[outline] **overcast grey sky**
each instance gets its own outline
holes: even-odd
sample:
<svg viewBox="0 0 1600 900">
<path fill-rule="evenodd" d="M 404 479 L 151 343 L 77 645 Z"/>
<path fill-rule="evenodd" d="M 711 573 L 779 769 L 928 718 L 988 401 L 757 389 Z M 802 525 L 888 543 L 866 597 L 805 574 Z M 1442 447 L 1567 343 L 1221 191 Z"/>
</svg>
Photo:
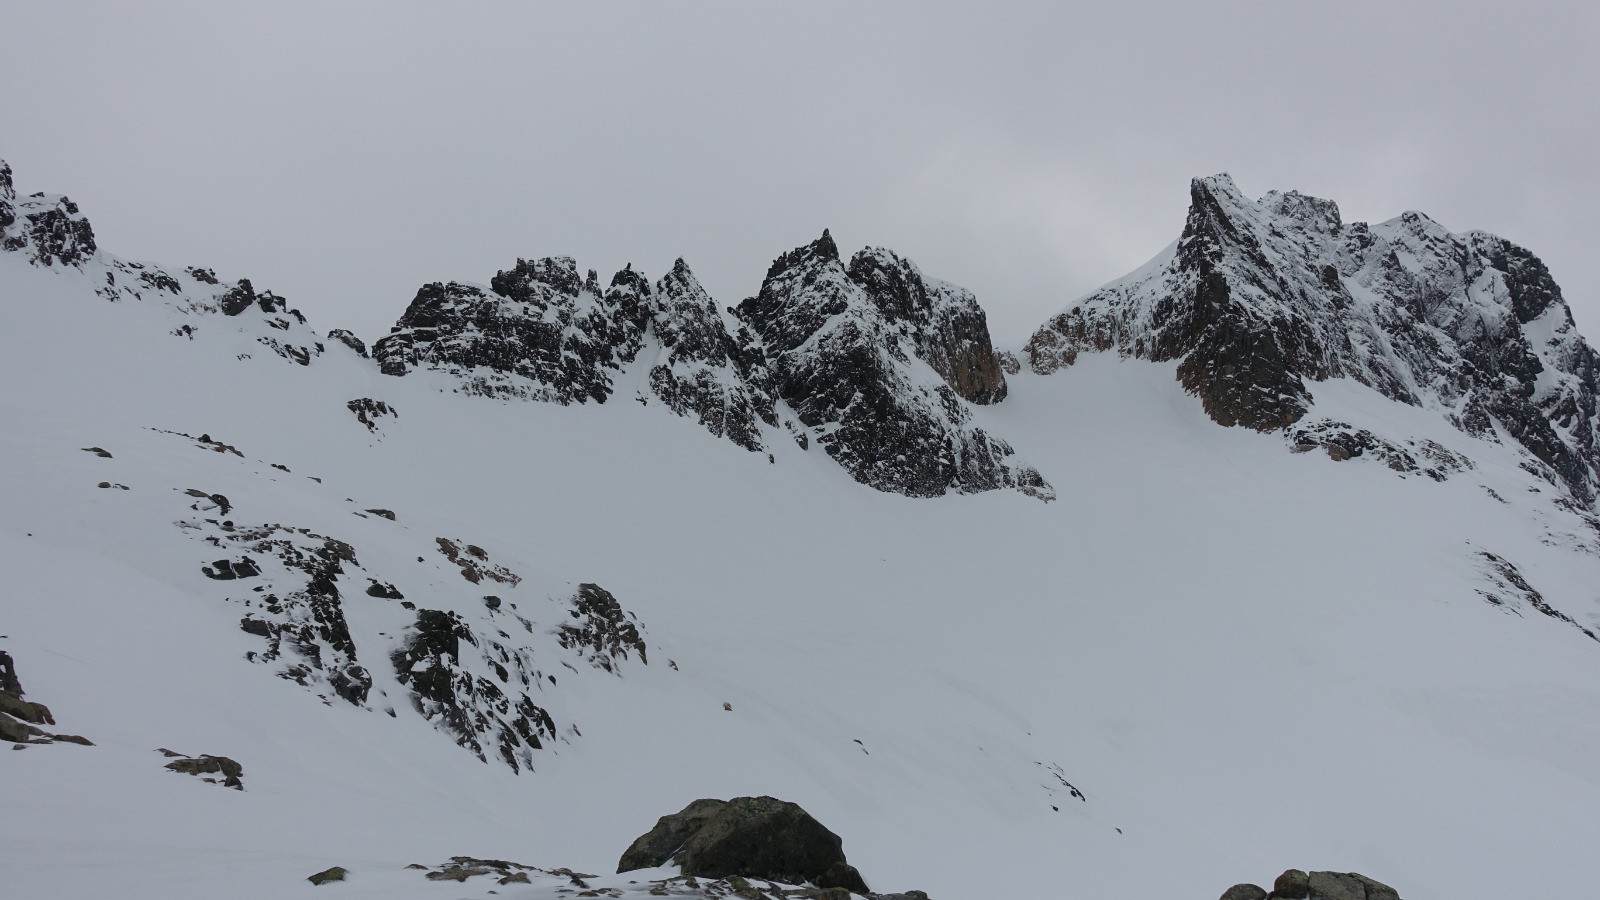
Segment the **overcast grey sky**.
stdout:
<svg viewBox="0 0 1600 900">
<path fill-rule="evenodd" d="M 1381 220 L 1419 208 L 1454 230 L 1487 229 L 1533 249 L 1553 269 L 1586 335 L 1600 339 L 1596 140 L 1600 135 L 1600 16 L 1593 3 L 1373 2 L 952 3 L 695 3 L 19 2 L 0 0 L 6 36 L 0 92 L 0 156 L 14 165 L 20 190 L 69 193 L 88 213 L 105 250 L 174 266 L 202 264 L 284 294 L 320 328 L 349 327 L 369 340 L 382 335 L 425 281 L 487 279 L 520 256 L 569 255 L 605 276 L 630 261 L 656 278 L 681 254 L 723 306 L 753 293 L 772 258 L 830 228 L 846 253 L 866 244 L 888 246 L 979 294 L 998 340 L 1015 343 L 1078 295 L 1139 265 L 1180 233 L 1190 177 L 1228 171 L 1248 194 L 1292 188 L 1338 200 L 1347 219 Z"/>
</svg>

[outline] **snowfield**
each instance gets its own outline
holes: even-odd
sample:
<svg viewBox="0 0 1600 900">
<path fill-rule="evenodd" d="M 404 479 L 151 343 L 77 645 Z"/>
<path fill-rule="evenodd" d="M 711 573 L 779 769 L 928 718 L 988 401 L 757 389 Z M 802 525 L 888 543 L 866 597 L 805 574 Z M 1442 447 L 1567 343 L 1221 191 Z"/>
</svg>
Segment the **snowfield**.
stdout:
<svg viewBox="0 0 1600 900">
<path fill-rule="evenodd" d="M 639 890 L 671 870 L 609 875 L 629 841 L 695 798 L 766 794 L 797 802 L 835 833 L 874 891 L 924 890 L 934 897 L 1213 897 L 1237 881 L 1265 881 L 1289 866 L 1363 872 L 1418 900 L 1590 895 L 1600 822 L 1600 644 L 1581 629 L 1600 629 L 1600 533 L 1512 453 L 1346 380 L 1311 384 L 1318 412 L 1400 439 L 1432 439 L 1473 464 L 1440 482 L 1366 460 L 1290 453 L 1281 437 L 1215 425 L 1164 364 L 1091 353 L 1060 373 L 1012 375 L 1004 403 L 970 409 L 976 425 L 1006 438 L 1056 489 L 1049 504 L 1008 490 L 916 500 L 859 485 L 817 447 L 773 439 L 771 462 L 621 388 L 609 403 L 569 406 L 464 395 L 440 372 L 391 377 L 335 340 L 303 367 L 263 346 L 261 322 L 96 295 L 97 269 L 39 268 L 8 252 L 0 264 L 0 634 L 30 699 L 50 706 L 59 730 L 95 743 L 27 746 L 0 759 L 0 881 L 15 898 L 555 897 L 561 883 L 432 882 L 403 867 L 464 854 L 604 875 L 593 884 Z M 240 628 L 251 581 L 207 578 L 223 517 L 243 527 L 277 523 L 348 543 L 358 559 L 337 581 L 359 661 L 373 677 L 365 707 L 246 659 L 264 641 Z M 490 751 L 486 763 L 417 711 L 389 659 L 415 618 L 395 600 L 366 594 L 369 577 L 526 650 L 542 675 L 533 695 L 558 726 L 520 774 Z M 555 644 L 577 584 L 598 583 L 636 618 L 649 656 L 590 666 Z M 243 793 L 166 771 L 158 748 L 229 756 L 244 765 Z M 475 545 L 519 583 L 472 583 L 436 548 L 439 537 Z M 1485 552 L 1511 563 L 1563 622 L 1499 580 Z M 394 409 L 369 430 L 346 405 L 360 397 Z M 338 864 L 350 881 L 313 888 L 305 877 Z M 464 651 L 462 665 L 493 679 L 486 661 Z M 187 490 L 227 497 L 225 515 Z M 647 359 L 618 382 L 646 384 Z"/>
</svg>

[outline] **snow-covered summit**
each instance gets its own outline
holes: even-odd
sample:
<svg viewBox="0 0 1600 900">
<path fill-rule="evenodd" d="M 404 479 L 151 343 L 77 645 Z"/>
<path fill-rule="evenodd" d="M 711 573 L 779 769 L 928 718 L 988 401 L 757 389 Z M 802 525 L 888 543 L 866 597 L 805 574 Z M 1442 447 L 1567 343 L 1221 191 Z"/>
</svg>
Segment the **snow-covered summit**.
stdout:
<svg viewBox="0 0 1600 900">
<path fill-rule="evenodd" d="M 95 255 L 97 248 L 92 228 L 75 203 L 63 195 L 34 194 L 18 200 L 14 186 L 13 173 L 8 163 L 0 159 L 0 247 L 7 251 L 26 253 L 34 264 L 45 266 L 80 266 Z"/>
<path fill-rule="evenodd" d="M 326 349 L 319 334 L 309 327 L 305 316 L 272 291 L 257 292 L 249 279 L 223 281 L 210 269 L 194 267 L 172 272 L 156 265 L 122 259 L 98 249 L 91 222 L 67 196 L 38 193 L 19 198 L 15 192 L 11 167 L 0 159 L 0 252 L 0 260 L 34 271 L 24 277 L 53 277 L 81 284 L 82 291 L 112 302 L 147 302 L 160 309 L 172 336 L 190 340 L 225 336 L 225 340 L 247 339 L 239 355 L 247 357 L 256 350 L 248 345 L 254 343 L 287 360 L 306 366 Z"/>
<path fill-rule="evenodd" d="M 759 293 L 741 303 L 735 312 L 763 342 L 777 393 L 830 455 L 860 482 L 913 497 L 1013 488 L 1048 501 L 1056 495 L 1038 471 L 1017 457 L 1009 444 L 978 427 L 954 383 L 965 387 L 970 398 L 988 402 L 1004 395 L 1004 381 L 990 345 L 986 324 L 971 295 L 952 286 L 925 282 L 916 266 L 884 250 L 862 251 L 846 269 L 830 234 L 826 230 L 818 240 L 783 255 L 771 266 Z"/>
<path fill-rule="evenodd" d="M 1577 331 L 1559 288 L 1537 256 L 1486 232 L 1452 233 L 1423 214 L 1411 212 L 1381 224 L 1343 223 L 1336 203 L 1291 192 L 1271 192 L 1256 202 L 1244 196 L 1227 175 L 1194 180 L 1187 222 L 1178 242 L 1140 270 L 1089 295 L 1043 325 L 1025 346 L 1033 371 L 1046 374 L 1073 364 L 1082 352 L 1115 350 L 1123 356 L 1178 361 L 1177 377 L 1216 422 L 1268 431 L 1291 428 L 1315 413 L 1315 383 L 1346 377 L 1402 403 L 1434 410 L 1468 435 L 1521 447 L 1532 465 L 1586 504 L 1593 503 L 1600 477 L 1597 359 Z M 1326 432 L 1326 428 L 1295 428 L 1290 436 L 1300 445 Z"/>
<path fill-rule="evenodd" d="M 826 231 L 818 241 L 779 256 L 759 293 L 725 318 L 682 260 L 654 284 L 630 266 L 618 272 L 603 292 L 593 271 L 585 280 L 569 257 L 523 260 L 482 286 L 452 282 L 424 285 L 392 331 L 374 345 L 373 354 L 384 373 L 398 376 L 423 368 L 455 375 L 466 392 L 572 404 L 599 403 L 633 383 L 640 401 L 657 401 L 749 451 L 769 450 L 774 440 L 795 440 L 807 449 L 814 442 L 858 481 L 881 490 L 922 497 L 1010 488 L 1045 498 L 1053 496 L 1041 475 L 1016 459 L 1010 446 L 973 425 L 968 405 L 998 402 L 1007 392 L 981 307 L 966 289 L 925 277 L 915 264 L 883 249 L 863 250 L 846 268 Z"/>
</svg>

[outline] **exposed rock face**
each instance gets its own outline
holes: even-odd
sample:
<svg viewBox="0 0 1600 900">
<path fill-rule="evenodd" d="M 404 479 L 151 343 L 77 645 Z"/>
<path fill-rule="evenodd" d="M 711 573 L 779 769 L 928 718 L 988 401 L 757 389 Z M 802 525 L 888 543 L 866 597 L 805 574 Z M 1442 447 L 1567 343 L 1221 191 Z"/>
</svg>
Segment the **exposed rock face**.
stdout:
<svg viewBox="0 0 1600 900">
<path fill-rule="evenodd" d="M 929 278 L 911 261 L 883 248 L 867 248 L 854 254 L 847 269 L 850 280 L 860 286 L 868 298 L 920 358 L 929 364 L 963 399 L 980 404 L 998 403 L 1007 395 L 1007 385 L 987 327 L 986 315 L 971 292 L 951 283 Z"/>
<path fill-rule="evenodd" d="M 349 348 L 362 358 L 369 358 L 368 350 L 364 342 L 358 337 L 347 329 L 332 329 L 327 334 L 328 339 L 339 342 Z"/>
<path fill-rule="evenodd" d="M 1453 473 L 1476 467 L 1471 460 L 1431 440 L 1407 438 L 1397 442 L 1380 437 L 1369 430 L 1328 419 L 1303 420 L 1284 430 L 1293 452 L 1304 452 L 1321 447 L 1332 460 L 1339 461 L 1365 456 L 1378 460 L 1397 472 L 1423 474 L 1437 481 L 1444 481 Z"/>
<path fill-rule="evenodd" d="M 1306 871 L 1295 869 L 1289 869 L 1279 875 L 1275 880 L 1272 892 L 1274 896 L 1288 900 L 1303 900 L 1309 893 L 1309 876 Z"/>
<path fill-rule="evenodd" d="M 604 402 L 612 393 L 615 373 L 638 352 L 647 282 L 630 269 L 619 273 L 603 292 L 592 269 L 584 280 L 570 257 L 555 257 L 535 261 L 519 260 L 516 266 L 493 277 L 490 290 L 455 282 L 424 285 L 389 335 L 374 343 L 373 354 L 384 374 L 401 375 L 418 368 L 438 369 L 459 375 L 469 392 L 495 396 L 514 396 L 560 403 Z"/>
<path fill-rule="evenodd" d="M 762 428 L 778 426 L 769 374 L 762 348 L 744 327 L 731 332 L 713 303 L 681 257 L 648 298 L 650 338 L 648 379 L 651 392 L 678 415 L 695 417 L 708 430 L 754 452 L 765 449 Z"/>
<path fill-rule="evenodd" d="M 706 798 L 694 801 L 678 813 L 662 816 L 651 830 L 637 838 L 622 855 L 617 869 L 618 873 L 644 868 L 652 868 L 668 864 L 689 839 L 703 827 L 710 819 L 727 806 L 727 801 Z"/>
<path fill-rule="evenodd" d="M 57 724 L 47 705 L 26 700 L 20 680 L 17 675 L 15 664 L 9 653 L 0 650 L 0 740 L 9 741 L 19 745 L 63 742 L 92 746 L 92 742 L 78 735 L 49 733 L 39 726 Z"/>
<path fill-rule="evenodd" d="M 35 194 L 19 199 L 16 195 L 11 167 L 0 159 L 0 247 L 7 251 L 27 253 L 30 263 L 37 266 L 80 266 L 95 255 L 97 248 L 92 227 L 74 202 L 62 195 Z"/>
<path fill-rule="evenodd" d="M 353 548 L 341 540 L 277 524 L 227 529 L 226 533 L 233 543 L 261 557 L 274 557 L 277 564 L 255 600 L 248 601 L 249 612 L 241 619 L 240 629 L 266 639 L 265 647 L 245 654 L 250 661 L 273 666 L 280 676 L 307 687 L 326 685 L 333 693 L 353 705 L 365 705 L 373 677 L 358 660 L 356 647 L 345 617 L 339 580 L 346 572 L 346 565 L 358 565 Z M 249 556 L 238 562 L 218 561 L 206 575 L 222 580 L 220 569 L 231 573 L 230 578 L 251 578 L 264 575 L 260 565 Z"/>
<path fill-rule="evenodd" d="M 571 623 L 563 623 L 557 630 L 562 648 L 579 650 L 594 667 L 614 672 L 616 663 L 636 653 L 642 662 L 647 662 L 647 648 L 638 631 L 632 614 L 623 609 L 615 596 L 597 584 L 582 582 L 572 600 Z"/>
<path fill-rule="evenodd" d="M 563 403 L 603 402 L 620 388 L 625 372 L 647 406 L 651 398 L 751 452 L 768 449 L 768 434 L 782 426 L 778 402 L 788 403 L 808 431 L 787 423 L 802 447 L 815 440 L 858 481 L 882 490 L 924 497 L 1010 488 L 1047 500 L 1055 494 L 1038 472 L 1016 459 L 1012 447 L 973 425 L 966 403 L 996 403 L 1007 393 L 1004 374 L 989 337 L 984 313 L 967 290 L 924 276 L 914 264 L 884 249 L 863 250 L 845 268 L 830 237 L 786 255 L 773 265 L 759 295 L 738 307 L 736 322 L 724 316 L 681 259 L 654 285 L 630 266 L 617 273 L 603 292 L 593 271 L 583 279 L 569 257 L 524 261 L 494 277 L 487 288 L 454 282 L 424 285 L 394 328 L 371 350 L 383 373 L 397 375 L 425 368 L 453 373 L 470 393 Z"/>
<path fill-rule="evenodd" d="M 1011 487 L 1048 501 L 1055 493 L 1035 469 L 1016 459 L 1012 447 L 974 425 L 962 397 L 918 354 L 907 323 L 887 316 L 879 306 L 916 308 L 914 290 L 897 291 L 895 286 L 906 286 L 914 269 L 881 252 L 861 261 L 857 269 L 875 285 L 873 296 L 847 272 L 827 232 L 816 242 L 781 256 L 770 268 L 759 294 L 742 302 L 736 313 L 764 343 L 777 395 L 791 407 L 819 444 L 856 480 L 879 489 L 919 497 Z M 945 364 L 955 367 L 968 357 L 960 345 L 952 351 L 941 342 L 929 341 L 945 349 Z M 961 377 L 973 385 L 985 383 L 968 368 Z M 992 349 L 984 357 L 992 363 Z"/>
<path fill-rule="evenodd" d="M 227 757 L 203 754 L 198 757 L 180 758 L 166 764 L 165 768 L 183 774 L 199 777 L 208 782 L 239 790 L 244 790 L 242 782 L 243 768 L 237 761 Z"/>
<path fill-rule="evenodd" d="M 1279 875 L 1270 894 L 1255 884 L 1236 884 L 1222 894 L 1220 900 L 1265 900 L 1270 897 L 1274 900 L 1391 900 L 1401 900 L 1394 888 L 1357 873 L 1343 873 L 1327 871 L 1308 872 L 1290 868 Z"/>
<path fill-rule="evenodd" d="M 426 718 L 434 719 L 464 747 L 486 761 L 486 742 L 514 771 L 533 766 L 531 752 L 557 736 L 555 722 L 546 710 L 534 704 L 527 693 L 539 677 L 528 649 L 475 634 L 458 613 L 419 608 L 417 618 L 402 647 L 391 656 L 398 681 L 410 687 L 416 707 Z M 492 671 L 497 678 L 476 675 L 475 671 Z M 471 651 L 481 658 L 475 660 L 464 657 Z"/>
<path fill-rule="evenodd" d="M 1486 550 L 1476 550 L 1475 555 L 1484 576 L 1485 587 L 1477 588 L 1477 593 L 1491 605 L 1520 616 L 1523 609 L 1530 608 L 1544 615 L 1566 623 L 1578 629 L 1591 639 L 1600 641 L 1600 634 L 1581 624 L 1570 615 L 1552 606 L 1539 591 L 1531 585 L 1516 566 L 1502 556 Z"/>
<path fill-rule="evenodd" d="M 1482 231 L 1454 235 L 1422 214 L 1410 213 L 1378 225 L 1342 222 L 1335 203 L 1290 192 L 1247 200 L 1226 175 L 1194 181 L 1187 223 L 1178 242 L 1142 269 L 1101 289 L 1039 328 L 1025 348 L 1029 364 L 1041 374 L 1072 364 L 1081 352 L 1108 351 L 1153 360 L 1178 360 L 1177 377 L 1216 422 L 1270 432 L 1298 422 L 1312 408 L 1311 384 L 1331 378 L 1351 378 L 1399 402 L 1438 409 L 1463 431 L 1489 440 L 1514 440 L 1585 504 L 1592 503 L 1600 480 L 1600 420 L 1597 416 L 1600 370 L 1596 355 L 1577 333 L 1566 305 L 1544 265 L 1528 251 Z"/>
<path fill-rule="evenodd" d="M 1307 885 L 1307 896 L 1313 900 L 1399 900 L 1398 894 L 1393 888 L 1357 873 L 1342 873 L 1327 871 L 1313 871 L 1308 874 Z"/>
<path fill-rule="evenodd" d="M 376 432 L 380 430 L 380 424 L 383 418 L 388 417 L 398 418 L 398 412 L 387 403 L 369 398 L 357 398 L 347 402 L 346 406 L 356 417 L 359 422 L 371 432 Z"/>
<path fill-rule="evenodd" d="M 675 815 L 663 817 L 650 832 L 636 840 L 619 862 L 618 873 L 676 861 L 685 875 L 725 878 L 732 876 L 761 878 L 792 883 L 809 882 L 823 888 L 835 887 L 866 894 L 867 888 L 859 873 L 845 861 L 841 839 L 823 826 L 797 805 L 766 796 L 735 798 L 729 801 L 698 800 Z"/>
</svg>

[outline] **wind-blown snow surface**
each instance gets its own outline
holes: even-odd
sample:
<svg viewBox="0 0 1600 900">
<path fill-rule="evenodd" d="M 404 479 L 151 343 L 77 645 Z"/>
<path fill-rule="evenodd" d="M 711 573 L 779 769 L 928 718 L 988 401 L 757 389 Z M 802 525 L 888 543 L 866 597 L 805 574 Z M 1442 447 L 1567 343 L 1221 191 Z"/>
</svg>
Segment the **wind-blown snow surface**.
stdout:
<svg viewBox="0 0 1600 900">
<path fill-rule="evenodd" d="M 392 379 L 336 342 L 303 367 L 263 349 L 247 320 L 187 315 L 154 300 L 105 302 L 76 270 L 34 268 L 17 254 L 0 254 L 0 628 L 28 695 L 97 746 L 42 745 L 0 755 L 0 881 L 17 897 L 211 898 L 517 896 L 521 887 L 428 882 L 401 867 L 467 853 L 603 874 L 653 820 L 699 797 L 765 793 L 798 802 L 834 831 L 875 890 L 926 889 L 933 897 L 1207 897 L 1290 866 L 1362 871 L 1415 900 L 1588 895 L 1600 797 L 1600 643 L 1508 596 L 1496 607 L 1481 550 L 1511 561 L 1550 604 L 1589 628 L 1599 625 L 1597 535 L 1507 452 L 1345 381 L 1313 384 L 1318 408 L 1441 442 L 1478 463 L 1441 483 L 1364 463 L 1285 453 L 1280 438 L 1214 425 L 1163 364 L 1092 356 L 1053 376 L 1016 375 L 1005 403 L 973 412 L 1054 480 L 1058 503 L 1002 492 L 916 500 L 859 486 L 822 453 L 777 441 L 775 465 L 653 405 L 564 406 L 456 395 L 447 375 L 423 372 Z M 341 582 L 349 625 L 395 717 L 283 679 L 243 657 L 262 642 L 239 627 L 245 583 L 208 580 L 200 567 L 223 554 L 172 523 L 202 516 L 187 488 L 225 494 L 239 523 L 282 522 L 351 543 L 364 569 L 421 605 L 469 610 L 485 592 L 520 598 L 542 633 L 560 623 L 546 600 L 577 581 L 600 583 L 641 621 L 650 656 L 609 671 L 552 664 L 560 683 L 544 695 L 563 733 L 533 755 L 533 773 L 478 759 L 411 709 L 382 652 L 410 619 L 354 576 Z M 431 547 L 438 536 L 473 542 L 525 582 L 514 593 L 466 583 Z M 246 769 L 242 794 L 165 771 L 156 747 L 233 756 Z M 364 396 L 396 410 L 369 432 L 345 405 Z M 313 888 L 303 878 L 334 864 L 351 869 L 350 883 Z M 167 431 L 210 436 L 243 454 L 218 452 Z"/>
</svg>

